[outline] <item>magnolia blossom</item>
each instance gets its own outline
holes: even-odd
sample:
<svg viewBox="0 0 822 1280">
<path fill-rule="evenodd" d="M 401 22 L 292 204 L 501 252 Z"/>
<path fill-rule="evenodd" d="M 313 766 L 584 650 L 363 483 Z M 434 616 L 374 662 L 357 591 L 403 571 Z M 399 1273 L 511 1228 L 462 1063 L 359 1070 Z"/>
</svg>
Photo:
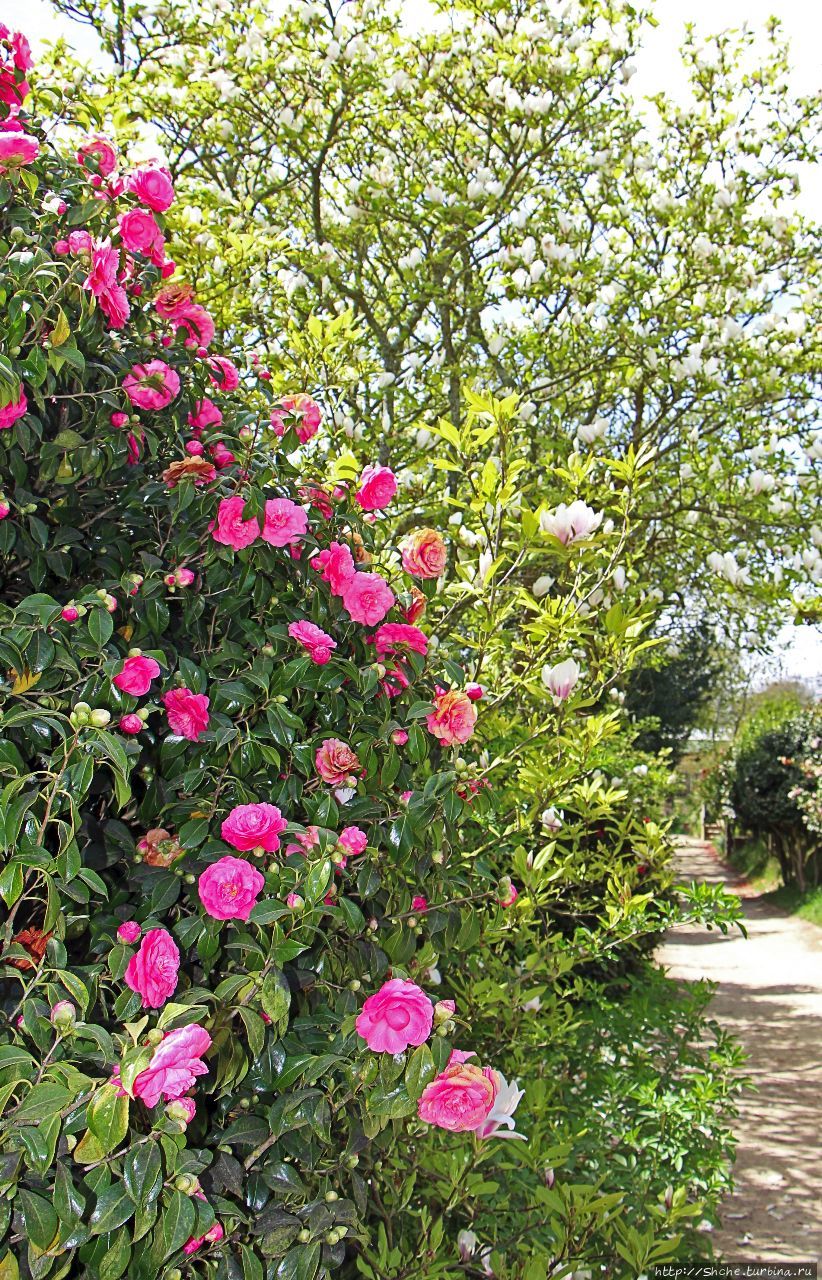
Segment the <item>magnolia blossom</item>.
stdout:
<svg viewBox="0 0 822 1280">
<path fill-rule="evenodd" d="M 560 830 L 563 824 L 563 814 L 554 807 L 546 808 L 542 813 L 541 818 L 542 826 L 547 830 L 554 832 Z"/>
<path fill-rule="evenodd" d="M 601 512 L 597 513 L 579 498 L 569 505 L 561 504 L 552 512 L 543 512 L 539 519 L 542 531 L 556 537 L 564 546 L 589 537 L 601 525 L 603 517 Z"/>
<path fill-rule="evenodd" d="M 524 1090 L 519 1089 L 517 1080 L 513 1080 L 509 1083 L 499 1071 L 491 1069 L 496 1089 L 492 1108 L 481 1125 L 476 1130 L 478 1137 L 485 1139 L 494 1137 L 526 1140 L 524 1135 L 516 1132 L 513 1116 L 521 1099 L 524 1095 Z"/>
<path fill-rule="evenodd" d="M 580 677 L 580 669 L 574 658 L 570 658 L 553 666 L 544 666 L 542 672 L 542 680 L 546 687 L 552 695 L 557 705 L 569 697 Z"/>
</svg>

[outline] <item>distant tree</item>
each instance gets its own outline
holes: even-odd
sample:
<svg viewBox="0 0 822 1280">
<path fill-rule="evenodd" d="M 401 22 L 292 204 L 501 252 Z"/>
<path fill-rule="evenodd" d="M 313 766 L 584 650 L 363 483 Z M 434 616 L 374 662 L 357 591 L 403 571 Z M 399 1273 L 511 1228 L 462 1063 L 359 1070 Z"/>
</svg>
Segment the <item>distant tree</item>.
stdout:
<svg viewBox="0 0 822 1280">
<path fill-rule="evenodd" d="M 687 634 L 673 655 L 663 661 L 637 668 L 631 673 L 626 690 L 626 707 L 635 720 L 648 722 L 637 735 L 636 744 L 640 749 L 651 752 L 670 749 L 674 763 L 681 758 L 687 741 L 709 699 L 713 684 L 723 668 L 725 656 L 718 646 L 713 630 L 703 622 Z"/>
</svg>

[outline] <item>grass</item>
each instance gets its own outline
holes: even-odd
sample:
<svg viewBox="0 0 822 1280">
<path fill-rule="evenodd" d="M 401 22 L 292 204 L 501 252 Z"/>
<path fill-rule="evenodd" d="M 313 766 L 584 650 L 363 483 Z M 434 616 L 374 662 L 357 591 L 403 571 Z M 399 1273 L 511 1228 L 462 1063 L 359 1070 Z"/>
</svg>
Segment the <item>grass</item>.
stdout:
<svg viewBox="0 0 822 1280">
<path fill-rule="evenodd" d="M 822 928 L 822 886 L 807 890 L 804 894 L 794 886 L 782 886 L 766 894 L 767 900 L 788 912 Z"/>
</svg>

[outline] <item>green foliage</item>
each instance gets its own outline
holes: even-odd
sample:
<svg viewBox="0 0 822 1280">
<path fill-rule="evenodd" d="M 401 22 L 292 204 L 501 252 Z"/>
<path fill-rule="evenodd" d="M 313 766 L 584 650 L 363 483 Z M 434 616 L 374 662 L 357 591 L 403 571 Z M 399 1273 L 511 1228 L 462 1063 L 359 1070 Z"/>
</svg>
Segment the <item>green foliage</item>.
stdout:
<svg viewBox="0 0 822 1280">
<path fill-rule="evenodd" d="M 714 633 L 704 625 L 687 633 L 679 642 L 675 654 L 663 657 L 656 665 L 648 664 L 638 667 L 632 674 L 626 686 L 626 708 L 636 720 L 649 722 L 641 726 L 636 741 L 638 748 L 654 753 L 666 748 L 674 765 L 685 748 L 689 735 L 698 722 L 701 709 L 710 695 L 715 680 L 721 668 L 721 662 Z"/>
</svg>

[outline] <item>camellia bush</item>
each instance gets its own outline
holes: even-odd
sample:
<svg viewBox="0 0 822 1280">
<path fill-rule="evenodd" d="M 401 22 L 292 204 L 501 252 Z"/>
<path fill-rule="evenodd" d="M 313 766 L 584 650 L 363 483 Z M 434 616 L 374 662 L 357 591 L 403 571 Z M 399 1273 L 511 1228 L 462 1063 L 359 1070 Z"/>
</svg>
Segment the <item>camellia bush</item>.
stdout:
<svg viewBox="0 0 822 1280">
<path fill-rule="evenodd" d="M 641 589 L 617 602 L 611 584 L 629 547 L 636 499 L 652 483 L 648 455 L 614 460 L 604 485 L 579 456 L 555 468 L 568 500 L 548 507 L 507 445 L 517 401 L 470 394 L 461 426 L 441 424 L 441 471 L 469 475 L 474 489 L 453 510 L 485 535 L 479 563 L 408 506 L 388 461 L 355 457 L 337 415 L 346 384 L 360 377 L 352 318 L 312 322 L 279 362 L 222 354 L 211 317 L 169 261 L 165 222 L 175 187 L 162 164 L 130 165 L 99 129 L 80 138 L 70 158 L 27 113 L 31 60 L 25 38 L 0 27 L 0 282 L 4 303 L 0 373 L 2 784 L 0 1121 L 0 1276 L 13 1278 L 202 1276 L 305 1280 L 328 1275 L 446 1279 L 481 1274 L 528 1280 L 607 1258 L 636 1269 L 674 1255 L 693 1220 L 713 1210 L 726 1177 L 735 1054 L 715 1029 L 712 1053 L 701 1048 L 704 996 L 679 994 L 641 956 L 674 918 L 732 920 L 717 890 L 673 891 L 664 832 L 606 766 L 623 716 L 615 684 L 647 648 L 652 612 Z M 662 1161 L 657 1132 L 674 1112 Z M 626 1002 L 626 974 L 645 975 Z M 551 595 L 535 585 L 550 569 Z M 658 997 L 639 998 L 644 978 Z"/>
</svg>

